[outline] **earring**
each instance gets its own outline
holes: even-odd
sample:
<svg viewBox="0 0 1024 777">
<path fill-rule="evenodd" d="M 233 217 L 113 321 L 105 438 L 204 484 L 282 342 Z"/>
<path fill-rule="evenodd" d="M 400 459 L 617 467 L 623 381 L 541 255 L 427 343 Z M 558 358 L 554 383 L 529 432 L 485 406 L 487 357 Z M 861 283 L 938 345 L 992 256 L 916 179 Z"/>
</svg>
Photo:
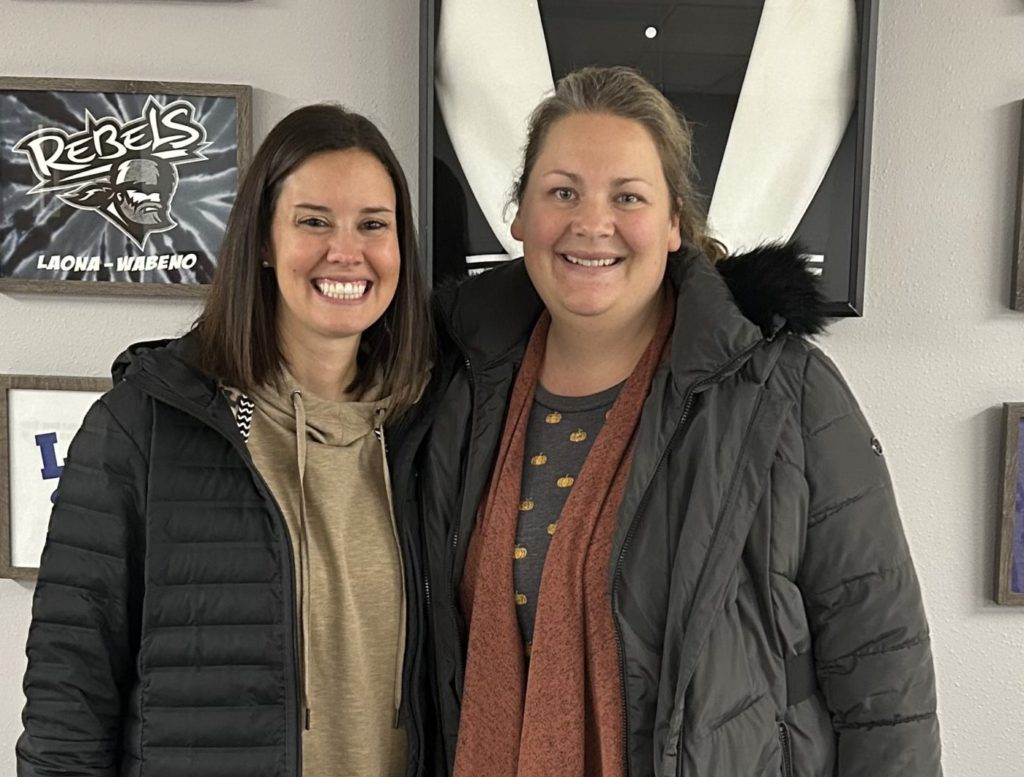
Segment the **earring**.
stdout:
<svg viewBox="0 0 1024 777">
<path fill-rule="evenodd" d="M 270 262 L 268 260 L 264 259 L 261 264 L 263 268 L 270 268 L 271 266 Z"/>
</svg>

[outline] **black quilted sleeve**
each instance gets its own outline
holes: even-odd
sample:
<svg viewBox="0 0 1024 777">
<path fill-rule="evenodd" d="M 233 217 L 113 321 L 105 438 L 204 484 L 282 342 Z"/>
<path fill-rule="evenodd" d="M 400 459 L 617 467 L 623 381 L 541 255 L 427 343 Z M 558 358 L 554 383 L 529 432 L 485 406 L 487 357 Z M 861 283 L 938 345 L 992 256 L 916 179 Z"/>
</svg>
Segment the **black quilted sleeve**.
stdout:
<svg viewBox="0 0 1024 777">
<path fill-rule="evenodd" d="M 80 777 L 114 777 L 118 772 L 126 697 L 133 683 L 141 592 L 138 578 L 143 542 L 140 517 L 144 514 L 147 461 L 136 439 L 112 414 L 109 394 L 93 405 L 69 449 L 51 518 L 34 597 L 32 621 L 27 642 L 28 665 L 24 680 L 26 703 L 23 713 L 24 732 L 17 743 L 17 777 L 48 777 L 59 774 Z M 123 396 L 124 385 L 111 392 Z"/>
</svg>

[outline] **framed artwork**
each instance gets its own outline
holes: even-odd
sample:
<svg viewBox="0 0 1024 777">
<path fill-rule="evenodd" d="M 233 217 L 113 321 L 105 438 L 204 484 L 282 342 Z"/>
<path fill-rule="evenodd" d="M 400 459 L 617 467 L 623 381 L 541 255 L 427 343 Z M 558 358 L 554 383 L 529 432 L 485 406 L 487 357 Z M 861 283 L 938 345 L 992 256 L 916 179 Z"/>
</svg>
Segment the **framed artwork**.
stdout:
<svg viewBox="0 0 1024 777">
<path fill-rule="evenodd" d="M 996 584 L 995 599 L 1001 605 L 1024 605 L 1024 403 L 1005 403 L 1004 408 L 1004 461 L 1001 497 L 1001 510 L 999 528 L 997 535 Z"/>
<path fill-rule="evenodd" d="M 239 177 L 251 154 L 251 87 L 242 85 L 1 77 L 0 82 L 0 290 L 98 294 L 197 295 L 212 279 L 227 218 L 233 203 Z"/>
<path fill-rule="evenodd" d="M 878 0 L 834 0 L 811 4 L 789 0 L 682 0 L 654 3 L 604 1 L 540 0 L 536 3 L 508 3 L 503 0 L 421 0 L 420 201 L 422 248 L 433 280 L 479 271 L 518 254 L 519 247 L 508 234 L 510 192 L 519 167 L 528 113 L 562 75 L 585 65 L 626 65 L 641 71 L 691 123 L 700 192 L 707 204 L 712 233 L 735 253 L 774 240 L 799 239 L 821 283 L 832 316 L 862 316 Z"/>
<path fill-rule="evenodd" d="M 1012 280 L 1011 308 L 1020 311 L 1024 311 L 1024 102 L 1022 102 L 1021 140 L 1018 163 L 1019 169 L 1018 173 L 1015 230 L 1015 251 Z"/>
<path fill-rule="evenodd" d="M 110 380 L 97 378 L 0 375 L 0 578 L 34 578 L 45 540 L 51 510 L 68 446 L 79 428 L 88 409 L 111 384 Z"/>
</svg>

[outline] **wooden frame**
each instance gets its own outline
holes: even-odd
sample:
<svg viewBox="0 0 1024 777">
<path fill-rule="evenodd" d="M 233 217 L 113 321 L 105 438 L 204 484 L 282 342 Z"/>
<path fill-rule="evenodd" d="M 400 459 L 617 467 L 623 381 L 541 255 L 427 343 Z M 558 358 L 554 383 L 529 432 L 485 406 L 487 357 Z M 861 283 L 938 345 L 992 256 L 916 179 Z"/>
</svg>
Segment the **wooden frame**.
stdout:
<svg viewBox="0 0 1024 777">
<path fill-rule="evenodd" d="M 97 397 L 111 386 L 110 379 L 58 376 L 0 375 L 0 578 L 34 579 L 37 567 L 25 562 L 27 556 L 37 556 L 41 551 L 49 516 L 48 500 L 62 468 L 58 458 L 58 447 L 65 452 L 88 407 Z M 12 404 L 17 404 L 26 414 L 38 406 L 55 413 L 44 428 L 24 422 L 12 412 Z M 83 392 L 62 406 L 51 395 L 33 396 L 35 392 L 56 392 Z M 30 442 L 27 435 L 36 427 L 42 432 Z M 33 446 L 40 452 L 34 460 L 28 453 Z"/>
<path fill-rule="evenodd" d="M 1024 403 L 1005 403 L 1004 407 L 1004 447 L 1000 521 L 997 537 L 995 596 L 997 603 L 1005 605 L 1024 605 L 1024 458 L 1021 454 L 1021 449 L 1024 444 Z"/>
<path fill-rule="evenodd" d="M 827 302 L 825 312 L 831 316 L 863 316 L 865 269 L 876 51 L 879 0 L 855 0 L 859 32 L 859 60 L 856 108 L 835 160 L 796 234 L 815 260 L 827 257 L 822 282 Z M 420 31 L 420 197 L 419 204 L 421 251 L 430 281 L 443 280 L 451 269 L 453 275 L 494 264 L 489 256 L 502 251 L 486 224 L 464 176 L 437 107 L 434 85 L 436 29 L 444 0 L 421 0 Z M 684 6 L 710 8 L 714 3 L 671 2 L 658 5 L 599 3 L 589 6 L 562 0 L 548 4 L 563 17 L 577 7 L 580 25 L 591 24 L 600 19 L 628 17 L 630 22 L 619 34 L 624 41 L 642 29 L 639 14 L 667 14 Z M 459 234 L 466 253 L 476 257 L 463 267 L 450 267 L 449 247 L 461 241 L 444 232 Z M 572 44 L 576 66 L 595 63 L 579 50 L 586 35 L 577 35 Z M 444 223 L 434 223 L 434 192 L 444 190 L 438 198 L 445 212 Z M 658 77 L 629 55 L 623 63 L 639 67 L 653 82 L 660 84 Z M 721 11 L 741 12 L 748 4 L 737 5 L 723 2 Z M 686 34 L 705 43 L 716 36 L 700 36 L 699 31 L 687 30 Z M 549 50 L 559 48 L 545 23 Z M 702 153 L 700 135 L 695 136 L 698 159 Z M 602 52 L 598 64 L 612 64 Z M 434 175 L 435 160 L 444 177 Z M 540 0 L 541 17 L 545 15 L 545 0 Z M 554 76 L 560 76 L 552 57 Z M 707 159 L 716 156 L 708 150 Z"/>
<path fill-rule="evenodd" d="M 115 295 L 200 296 L 212 278 L 223 232 L 241 174 L 252 153 L 251 87 L 246 85 L 137 81 L 0 77 L 0 292 L 36 292 Z"/>
<path fill-rule="evenodd" d="M 1015 232 L 1014 246 L 1015 252 L 1012 278 L 1011 307 L 1015 310 L 1024 311 L 1024 100 L 1021 104 L 1022 109 L 1021 136 L 1018 167 Z"/>
</svg>

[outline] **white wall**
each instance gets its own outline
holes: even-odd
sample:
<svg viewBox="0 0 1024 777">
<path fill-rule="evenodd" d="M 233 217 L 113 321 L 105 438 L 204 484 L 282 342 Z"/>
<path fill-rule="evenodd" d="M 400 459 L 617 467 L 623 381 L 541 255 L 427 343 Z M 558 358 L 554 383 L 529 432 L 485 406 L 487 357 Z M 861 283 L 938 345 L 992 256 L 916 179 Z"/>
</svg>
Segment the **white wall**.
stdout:
<svg viewBox="0 0 1024 777">
<path fill-rule="evenodd" d="M 1009 310 L 1015 188 L 1024 83 L 1024 3 L 1019 0 L 881 0 L 865 318 L 839 323 L 821 343 L 844 369 L 884 444 L 926 598 L 937 665 L 946 772 L 953 777 L 1017 777 L 1024 772 L 1024 608 L 998 608 L 991 599 L 1000 456 L 1001 402 L 1024 401 L 1024 314 Z"/>
<path fill-rule="evenodd" d="M 1024 400 L 1024 314 L 1008 310 L 1014 196 L 1024 74 L 1024 0 L 881 0 L 867 287 L 865 319 L 839 322 L 821 342 L 843 367 L 885 446 L 929 608 L 938 670 L 946 772 L 953 777 L 1018 777 L 1024 764 L 1024 608 L 998 608 L 990 600 L 999 471 L 1000 403 Z M 245 82 L 254 84 L 257 139 L 290 107 L 315 100 L 339 99 L 379 119 L 409 172 L 415 175 L 417 9 L 415 0 L 256 0 L 239 4 L 38 0 L 0 0 L 0 74 Z M 0 372 L 99 375 L 126 342 L 180 332 L 196 310 L 181 302 L 72 299 L 0 295 Z M 0 580 L 0 773 L 14 774 L 12 747 L 18 731 L 30 589 L 23 584 Z"/>
</svg>

